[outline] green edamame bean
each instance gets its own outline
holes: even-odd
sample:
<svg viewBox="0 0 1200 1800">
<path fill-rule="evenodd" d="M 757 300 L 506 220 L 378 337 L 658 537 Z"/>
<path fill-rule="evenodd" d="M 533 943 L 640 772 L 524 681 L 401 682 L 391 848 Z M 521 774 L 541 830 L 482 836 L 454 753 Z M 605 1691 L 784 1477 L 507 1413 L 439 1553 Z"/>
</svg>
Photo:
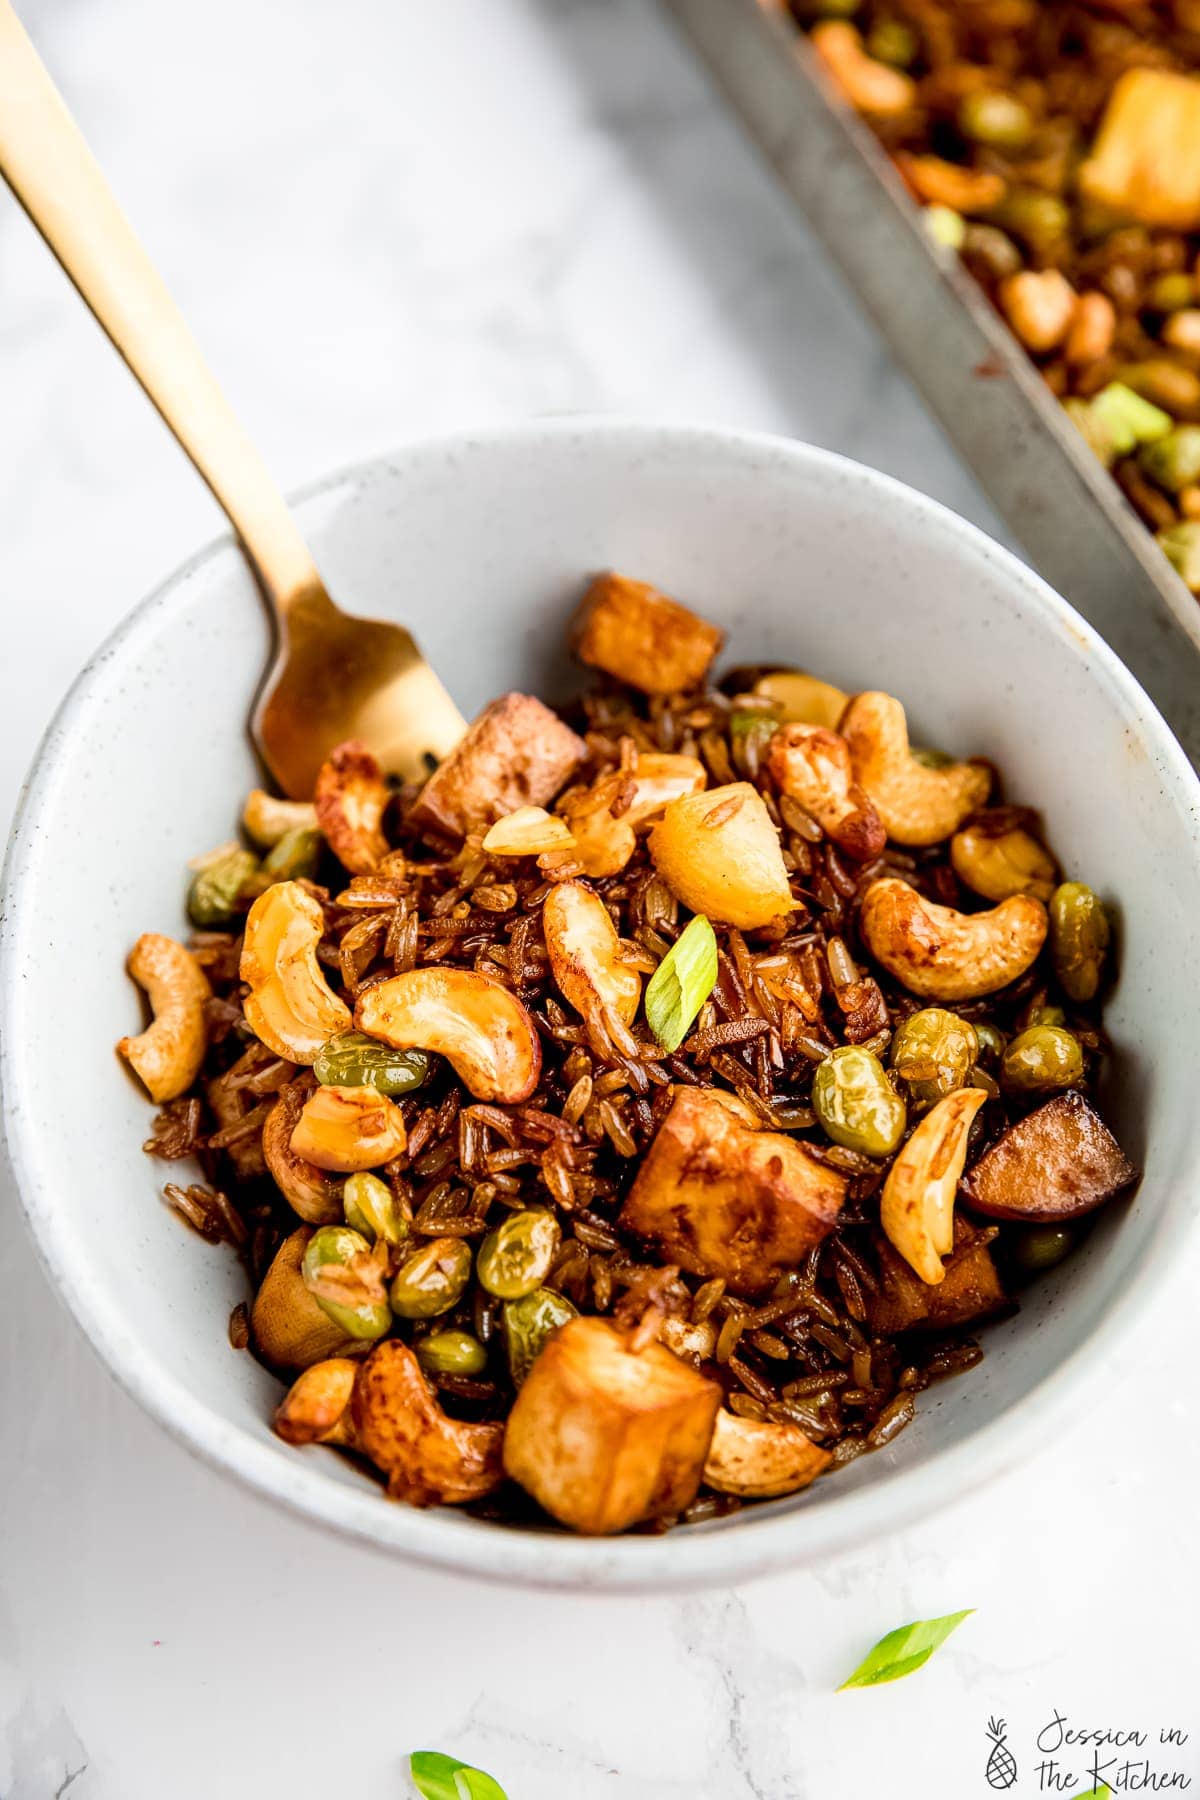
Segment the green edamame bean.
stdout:
<svg viewBox="0 0 1200 1800">
<path fill-rule="evenodd" d="M 1069 1031 L 1054 1025 L 1037 1025 L 1019 1034 L 1009 1045 L 1002 1060 L 1001 1073 L 1004 1085 L 1013 1090 L 1024 1092 L 1052 1091 L 1073 1086 L 1082 1078 L 1084 1065 L 1082 1048 L 1077 1038 Z"/>
<path fill-rule="evenodd" d="M 359 1232 L 371 1243 L 382 1239 L 391 1246 L 399 1246 L 409 1236 L 409 1222 L 404 1216 L 394 1193 L 382 1179 L 368 1172 L 361 1171 L 348 1176 L 343 1189 L 343 1206 L 347 1225 Z"/>
<path fill-rule="evenodd" d="M 371 1248 L 364 1236 L 348 1227 L 328 1226 L 316 1230 L 305 1249 L 301 1271 L 304 1285 L 328 1317 L 354 1339 L 371 1340 L 381 1337 L 391 1324 L 391 1314 L 379 1270 L 371 1260 Z"/>
<path fill-rule="evenodd" d="M 560 1228 L 552 1214 L 543 1210 L 528 1210 L 512 1214 L 485 1238 L 479 1249 L 476 1264 L 478 1279 L 485 1290 L 502 1299 L 515 1301 L 539 1288 L 548 1273 L 561 1238 Z"/>
<path fill-rule="evenodd" d="M 851 1045 L 834 1050 L 818 1067 L 813 1080 L 812 1103 L 826 1134 L 837 1144 L 872 1157 L 886 1157 L 897 1147 L 904 1133 L 907 1115 L 905 1102 L 891 1085 L 876 1055 L 857 1046 Z"/>
<path fill-rule="evenodd" d="M 267 854 L 262 865 L 263 871 L 273 882 L 314 878 L 319 866 L 322 836 L 317 829 L 304 827 L 295 827 L 285 833 Z"/>
<path fill-rule="evenodd" d="M 577 1309 L 567 1297 L 550 1288 L 540 1287 L 532 1292 L 505 1304 L 503 1310 L 503 1322 L 507 1355 L 514 1384 L 519 1388 L 547 1340 L 559 1326 L 578 1316 Z"/>
<path fill-rule="evenodd" d="M 209 861 L 196 872 L 189 887 L 187 909 L 191 921 L 200 929 L 221 929 L 232 922 L 237 902 L 243 891 L 258 873 L 258 859 L 250 852 L 234 846 L 228 852 Z"/>
<path fill-rule="evenodd" d="M 892 1043 L 891 1066 L 908 1087 L 912 1100 L 919 1105 L 931 1105 L 947 1094 L 965 1085 L 979 1055 L 979 1036 L 970 1022 L 943 1008 L 929 1007 L 914 1013 L 899 1026 Z"/>
<path fill-rule="evenodd" d="M 392 1096 L 408 1093 L 421 1086 L 428 1074 L 430 1058 L 425 1051 L 418 1049 L 395 1050 L 359 1032 L 350 1031 L 334 1036 L 324 1044 L 313 1066 L 316 1079 L 324 1085 L 344 1087 L 370 1087 L 379 1092 Z"/>
<path fill-rule="evenodd" d="M 421 1339 L 415 1346 L 415 1354 L 422 1367 L 429 1373 L 468 1376 L 478 1376 L 487 1366 L 487 1353 L 482 1343 L 470 1333 L 455 1329 L 444 1329 L 436 1331 Z"/>
<path fill-rule="evenodd" d="M 1066 1228 L 1047 1225 L 1038 1225 L 1024 1228 L 1013 1234 L 1009 1245 L 1013 1262 L 1022 1272 L 1031 1276 L 1042 1273 L 1057 1265 L 1069 1254 L 1076 1240 L 1074 1232 Z"/>
<path fill-rule="evenodd" d="M 469 1247 L 461 1238 L 441 1237 L 432 1240 L 403 1264 L 391 1283 L 390 1296 L 392 1311 L 403 1318 L 423 1318 L 437 1316 L 451 1309 L 463 1295 L 470 1280 L 472 1259 Z"/>
<path fill-rule="evenodd" d="M 1057 978 L 1068 997 L 1077 1002 L 1086 1002 L 1094 997 L 1099 987 L 1110 939 L 1110 926 L 1103 906 L 1097 895 L 1082 882 L 1066 882 L 1056 889 L 1049 904 L 1051 954 Z"/>
</svg>

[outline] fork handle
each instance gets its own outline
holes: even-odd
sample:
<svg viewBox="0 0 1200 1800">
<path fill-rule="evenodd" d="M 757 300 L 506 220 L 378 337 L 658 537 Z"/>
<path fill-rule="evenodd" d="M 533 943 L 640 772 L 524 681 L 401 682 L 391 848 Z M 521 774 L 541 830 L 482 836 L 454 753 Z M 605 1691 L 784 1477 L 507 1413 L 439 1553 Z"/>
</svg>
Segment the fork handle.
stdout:
<svg viewBox="0 0 1200 1800">
<path fill-rule="evenodd" d="M 118 203 L 8 0 L 0 0 L 0 172 L 228 517 L 252 561 L 268 599 L 282 620 L 298 598 L 324 592 L 319 572 L 279 490 L 219 388 L 183 318 Z"/>
</svg>

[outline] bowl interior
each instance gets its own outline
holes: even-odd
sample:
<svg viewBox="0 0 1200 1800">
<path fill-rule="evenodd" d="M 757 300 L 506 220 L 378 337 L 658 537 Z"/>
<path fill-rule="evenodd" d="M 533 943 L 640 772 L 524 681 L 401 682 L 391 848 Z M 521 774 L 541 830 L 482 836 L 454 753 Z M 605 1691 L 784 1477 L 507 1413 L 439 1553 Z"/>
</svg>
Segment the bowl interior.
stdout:
<svg viewBox="0 0 1200 1800">
<path fill-rule="evenodd" d="M 915 740 L 995 760 L 1010 798 L 1037 805 L 1067 872 L 1091 882 L 1117 909 L 1121 976 L 1107 1016 L 1116 1047 L 1107 1100 L 1125 1147 L 1147 1170 L 1137 1198 L 1106 1215 L 1080 1255 L 1030 1294 L 1016 1319 L 988 1332 L 983 1367 L 925 1396 L 917 1423 L 891 1446 L 800 1496 L 686 1533 L 600 1545 L 504 1532 L 450 1512 L 421 1514 L 384 1504 L 373 1485 L 332 1453 L 285 1450 L 267 1430 L 278 1385 L 225 1337 L 229 1311 L 246 1293 L 234 1260 L 185 1232 L 158 1199 L 174 1170 L 141 1155 L 151 1110 L 113 1057 L 113 1042 L 142 1018 L 122 961 L 141 930 L 182 931 L 185 860 L 229 838 L 256 770 L 243 727 L 269 639 L 254 587 L 228 545 L 201 557 L 136 614 L 95 660 L 50 731 L 10 856 L 5 931 L 3 1053 L 9 1148 L 38 1242 L 54 1279 L 123 1384 L 196 1449 L 308 1513 L 414 1555 L 499 1575 L 587 1583 L 715 1579 L 813 1555 L 886 1525 L 999 1469 L 1076 1373 L 1099 1364 L 1119 1314 L 1138 1310 L 1173 1257 L 1192 1211 L 1198 1128 L 1188 1065 L 1199 980 L 1188 906 L 1197 889 L 1196 782 L 1152 708 L 1104 648 L 1028 571 L 969 527 L 894 483 L 811 449 L 723 434 L 564 422 L 418 447 L 334 481 L 304 501 L 300 514 L 333 592 L 349 609 L 407 621 L 468 715 L 507 686 L 563 695 L 574 680 L 563 653 L 564 623 L 588 573 L 611 566 L 654 582 L 729 628 L 729 660 L 797 662 L 848 688 L 883 687 L 906 701 Z M 69 1044 L 70 1104 L 64 1101 L 63 1054 Z"/>
</svg>

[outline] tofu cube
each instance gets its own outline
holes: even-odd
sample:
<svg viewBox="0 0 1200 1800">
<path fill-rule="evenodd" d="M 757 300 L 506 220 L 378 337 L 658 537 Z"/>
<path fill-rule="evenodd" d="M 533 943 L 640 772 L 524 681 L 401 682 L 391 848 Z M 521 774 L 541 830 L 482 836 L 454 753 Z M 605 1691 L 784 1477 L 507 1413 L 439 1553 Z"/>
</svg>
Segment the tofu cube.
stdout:
<svg viewBox="0 0 1200 1800">
<path fill-rule="evenodd" d="M 584 1317 L 569 1321 L 552 1336 L 534 1362 L 508 1418 L 503 1451 L 504 1469 L 562 1524 L 589 1536 L 616 1533 L 642 1520 L 677 1513 L 690 1504 L 699 1487 L 721 1399 L 721 1389 L 656 1342 L 634 1353 L 619 1330 L 604 1318 Z"/>
<path fill-rule="evenodd" d="M 572 631 L 572 646 L 582 661 L 648 694 L 670 694 L 698 686 L 725 640 L 725 633 L 647 584 L 611 573 L 599 576 L 586 592 Z"/>
<path fill-rule="evenodd" d="M 544 703 L 534 697 L 511 692 L 490 703 L 427 781 L 412 810 L 415 821 L 450 836 L 464 837 L 469 831 L 485 829 L 497 820 L 525 806 L 546 806 L 559 792 L 586 756 L 586 745 Z"/>
<path fill-rule="evenodd" d="M 865 1295 L 870 1329 L 886 1336 L 913 1330 L 944 1330 L 981 1320 L 1003 1308 L 1007 1301 L 989 1247 L 995 1230 L 979 1230 L 955 1214 L 954 1245 L 942 1282 L 934 1286 L 923 1282 L 881 1234 L 877 1242 L 881 1279 L 879 1292 Z"/>
<path fill-rule="evenodd" d="M 733 1293 L 750 1296 L 766 1291 L 832 1229 L 846 1193 L 846 1176 L 817 1159 L 786 1134 L 767 1131 L 736 1116 L 716 1094 L 700 1088 L 680 1088 L 645 1157 L 620 1213 L 619 1226 L 653 1242 L 663 1259 L 701 1276 L 722 1276 Z"/>
</svg>

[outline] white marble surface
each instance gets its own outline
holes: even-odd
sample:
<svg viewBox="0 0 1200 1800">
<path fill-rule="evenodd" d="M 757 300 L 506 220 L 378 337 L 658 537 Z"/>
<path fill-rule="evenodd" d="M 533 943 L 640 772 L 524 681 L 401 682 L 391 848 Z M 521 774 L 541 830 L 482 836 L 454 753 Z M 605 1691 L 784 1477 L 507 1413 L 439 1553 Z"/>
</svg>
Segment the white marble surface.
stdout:
<svg viewBox="0 0 1200 1800">
<path fill-rule="evenodd" d="M 1200 1777 L 1200 1722 L 1189 1614 L 1197 1597 L 1195 1396 L 1170 1370 L 1186 1362 L 1187 1321 L 1164 1317 L 1161 1345 L 1140 1344 L 1112 1374 L 1111 1401 L 1016 1477 L 908 1533 L 818 1570 L 691 1598 L 585 1600 L 468 1586 L 328 1541 L 194 1464 L 117 1394 L 47 1290 L 4 1192 L 0 1259 L 0 1794 L 7 1800 L 192 1800 L 265 1794 L 399 1800 L 409 1748 L 439 1746 L 492 1769 L 515 1799 L 857 1800 L 871 1794 L 954 1800 L 986 1793 L 987 1715 L 1006 1717 L 1021 1770 L 1017 1795 L 1040 1791 L 1034 1738 L 1056 1709 L 1077 1725 L 1188 1730 L 1186 1747 L 1145 1749 L 1159 1769 Z M 292 485 L 423 429 L 550 410 L 620 410 L 771 428 L 811 438 L 881 464 L 992 527 L 987 507 L 652 8 L 635 0 L 440 0 L 433 6 L 258 0 L 26 0 L 28 24 L 236 402 L 282 480 Z M 0 811 L 7 812 L 45 720 L 83 657 L 142 593 L 219 526 L 214 509 L 12 203 L 0 193 L 0 586 L 8 633 L 0 677 Z M 866 1693 L 833 1693 L 865 1647 L 894 1624 L 971 1605 L 979 1610 L 934 1662 L 910 1682 Z M 1142 1408 L 1138 1389 L 1162 1378 L 1166 1396 Z M 1082 1778 L 1087 1751 L 1061 1765 Z"/>
</svg>

